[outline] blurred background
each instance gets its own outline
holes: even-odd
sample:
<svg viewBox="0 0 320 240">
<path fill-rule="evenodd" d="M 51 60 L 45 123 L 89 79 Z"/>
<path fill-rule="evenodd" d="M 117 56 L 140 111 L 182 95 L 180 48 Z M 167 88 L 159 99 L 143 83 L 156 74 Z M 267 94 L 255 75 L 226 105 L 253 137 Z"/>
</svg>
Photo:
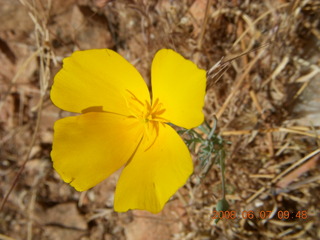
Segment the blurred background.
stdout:
<svg viewBox="0 0 320 240">
<path fill-rule="evenodd" d="M 0 223 L 0 239 L 46 239 L 50 240 L 69 239 L 137 240 L 146 239 L 320 239 L 320 171 L 319 167 L 320 149 L 320 65 L 320 6 L 319 1 L 305 0 L 224 1 L 220 0 L 113 0 L 0 0 L 0 198 L 1 202 Z M 236 212 L 237 219 L 225 218 L 214 224 L 212 214 L 222 194 L 220 168 L 212 154 L 212 163 L 201 164 L 197 156 L 197 146 L 193 154 L 195 171 L 185 186 L 178 191 L 166 205 L 163 211 L 156 215 L 143 211 L 130 211 L 126 213 L 113 212 L 113 195 L 119 173 L 113 175 L 89 191 L 80 193 L 64 183 L 53 169 L 50 157 L 54 122 L 58 119 L 70 115 L 55 107 L 50 100 L 49 93 L 55 73 L 61 68 L 62 59 L 74 51 L 94 48 L 110 48 L 121 54 L 137 68 L 149 85 L 151 61 L 156 51 L 162 48 L 172 48 L 208 72 L 206 104 L 204 110 L 206 121 L 212 126 L 215 115 L 218 120 L 215 133 L 231 143 L 223 145 L 226 155 L 226 196 L 231 210 Z M 261 219 L 261 213 L 270 211 L 270 219 Z M 255 217 L 249 218 L 244 211 L 253 211 Z"/>
</svg>

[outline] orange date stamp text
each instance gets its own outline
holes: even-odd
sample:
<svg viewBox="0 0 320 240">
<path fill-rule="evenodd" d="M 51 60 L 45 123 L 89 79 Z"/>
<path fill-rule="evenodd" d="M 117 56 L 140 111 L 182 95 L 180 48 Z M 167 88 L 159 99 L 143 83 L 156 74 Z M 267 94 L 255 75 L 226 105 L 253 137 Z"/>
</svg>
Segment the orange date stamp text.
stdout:
<svg viewBox="0 0 320 240">
<path fill-rule="evenodd" d="M 239 213 L 233 210 L 229 210 L 231 211 L 213 211 L 211 217 L 213 219 L 262 219 L 269 219 L 273 218 L 281 220 L 288 220 L 307 219 L 308 217 L 307 211 L 304 210 L 295 212 L 286 210 L 282 211 L 280 210 L 275 213 L 272 213 L 272 211 L 259 211 L 255 213 L 254 211 L 243 211 Z"/>
</svg>

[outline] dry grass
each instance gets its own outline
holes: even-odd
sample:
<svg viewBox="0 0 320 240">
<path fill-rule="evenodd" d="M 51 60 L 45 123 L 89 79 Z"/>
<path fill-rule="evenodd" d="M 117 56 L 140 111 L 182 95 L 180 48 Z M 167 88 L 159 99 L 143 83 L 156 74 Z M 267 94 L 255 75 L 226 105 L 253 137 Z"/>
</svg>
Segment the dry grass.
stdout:
<svg viewBox="0 0 320 240">
<path fill-rule="evenodd" d="M 189 0 L 177 1 L 161 0 L 157 1 L 57 0 L 28 0 L 12 1 L 0 0 L 2 7 L 0 11 L 0 64 L 0 155 L 1 199 L 3 204 L 7 193 L 13 189 L 0 214 L 0 239 L 226 239 L 320 239 L 320 186 L 319 170 L 320 142 L 320 80 L 319 52 L 320 44 L 320 4 L 316 1 L 221 1 Z M 127 213 L 115 213 L 112 208 L 113 193 L 117 174 L 85 193 L 78 193 L 62 182 L 52 168 L 50 156 L 53 122 L 66 114 L 53 107 L 48 95 L 53 76 L 61 66 L 61 60 L 75 50 L 90 48 L 113 48 L 136 66 L 145 78 L 149 79 L 151 61 L 155 52 L 161 48 L 172 48 L 194 61 L 201 67 L 208 70 L 207 93 L 205 111 L 206 119 L 211 123 L 216 115 L 218 119 L 218 133 L 232 143 L 226 146 L 227 154 L 226 163 L 227 199 L 231 207 L 239 216 L 245 211 L 253 211 L 257 217 L 261 211 L 271 211 L 271 219 L 223 219 L 215 226 L 211 215 L 221 194 L 219 167 L 214 165 L 204 179 L 199 178 L 203 171 L 195 158 L 195 172 L 188 183 L 169 202 L 162 213 L 155 215 L 139 211 L 131 211 Z M 292 218 L 287 220 L 278 218 L 279 211 L 307 211 L 307 219 Z"/>
</svg>

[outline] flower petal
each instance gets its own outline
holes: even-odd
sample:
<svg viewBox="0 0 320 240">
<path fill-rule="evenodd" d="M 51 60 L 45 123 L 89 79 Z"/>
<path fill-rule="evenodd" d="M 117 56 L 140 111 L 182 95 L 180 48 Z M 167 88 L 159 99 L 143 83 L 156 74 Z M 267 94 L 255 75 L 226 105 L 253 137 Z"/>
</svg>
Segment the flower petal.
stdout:
<svg viewBox="0 0 320 240">
<path fill-rule="evenodd" d="M 204 101 L 206 82 L 206 71 L 198 68 L 193 62 L 187 60 L 177 53 L 169 49 L 163 49 L 157 52 L 152 63 L 152 93 L 153 102 L 159 99 L 159 102 L 163 104 L 163 108 L 167 110 L 160 116 L 168 120 L 175 125 L 190 129 L 199 125 L 203 122 L 204 118 L 202 111 L 204 105 Z"/>
<path fill-rule="evenodd" d="M 56 106 L 67 111 L 80 113 L 89 108 L 100 109 L 100 111 L 107 111 L 125 115 L 129 115 L 129 109 L 126 102 L 126 98 L 131 97 L 130 92 L 142 102 L 150 102 L 150 95 L 146 84 L 140 74 L 130 63 L 117 53 L 108 49 L 96 49 L 74 52 L 71 56 L 64 59 L 63 63 L 63 67 L 57 74 L 54 79 L 54 83 L 51 90 L 51 99 Z"/>
<path fill-rule="evenodd" d="M 84 191 L 96 185 L 122 166 L 130 159 L 137 147 L 142 137 L 143 127 L 136 119 L 110 113 L 88 113 L 73 117 L 69 117 L 59 120 L 55 123 L 54 130 L 53 148 L 51 154 L 54 168 L 59 174 L 63 180 L 79 191 Z"/>
<path fill-rule="evenodd" d="M 168 124 L 160 124 L 158 130 L 152 134 L 158 133 L 156 141 L 150 146 L 150 142 L 153 138 L 144 138 L 135 155 L 129 163 L 124 169 L 121 175 L 116 188 L 114 207 L 115 211 L 122 212 L 132 209 L 136 209 L 147 210 L 153 213 L 161 211 L 164 205 L 169 199 L 180 187 L 184 185 L 193 170 L 192 160 L 189 152 L 183 141 L 177 133 Z"/>
</svg>

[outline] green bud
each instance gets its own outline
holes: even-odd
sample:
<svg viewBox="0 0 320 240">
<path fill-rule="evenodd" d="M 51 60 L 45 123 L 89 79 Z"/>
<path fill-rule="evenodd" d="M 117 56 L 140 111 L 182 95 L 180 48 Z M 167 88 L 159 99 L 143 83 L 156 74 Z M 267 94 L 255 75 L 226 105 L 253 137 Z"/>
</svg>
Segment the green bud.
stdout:
<svg viewBox="0 0 320 240">
<path fill-rule="evenodd" d="M 225 211 L 229 210 L 229 205 L 226 199 L 224 198 L 220 200 L 219 200 L 216 206 L 216 211 Z M 216 219 L 215 220 L 215 224 L 217 224 L 219 222 L 220 218 Z"/>
</svg>

